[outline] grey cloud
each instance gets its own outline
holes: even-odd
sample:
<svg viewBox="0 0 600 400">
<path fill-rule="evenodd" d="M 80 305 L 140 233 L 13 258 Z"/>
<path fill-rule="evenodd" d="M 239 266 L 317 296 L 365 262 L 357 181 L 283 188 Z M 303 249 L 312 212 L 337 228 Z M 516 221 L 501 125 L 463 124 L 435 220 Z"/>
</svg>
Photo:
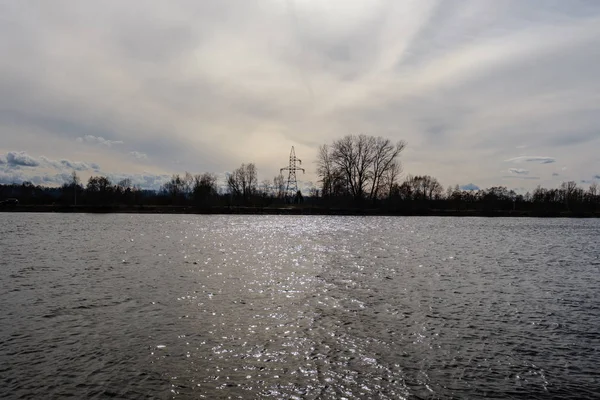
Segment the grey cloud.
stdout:
<svg viewBox="0 0 600 400">
<path fill-rule="evenodd" d="M 95 163 L 87 164 L 89 163 L 78 161 L 72 161 L 65 159 L 57 160 L 53 160 L 43 156 L 39 158 L 47 165 L 52 167 L 56 169 L 62 170 L 66 169 L 80 171 L 95 170 L 99 170 L 100 167 Z"/>
<path fill-rule="evenodd" d="M 557 173 L 553 173 L 552 176 L 555 177 L 559 176 L 561 174 Z"/>
<path fill-rule="evenodd" d="M 577 3 L 526 1 L 415 2 L 408 7 L 407 2 L 333 2 L 325 8 L 309 2 L 287 2 L 271 7 L 256 7 L 250 2 L 180 2 L 170 5 L 133 1 L 102 4 L 89 3 L 76 7 L 18 2 L 4 10 L 11 25 L 0 26 L 0 45 L 11 57 L 3 60 L 0 81 L 0 132 L 5 146 L 43 155 L 40 143 L 67 143 L 64 158 L 87 159 L 76 152 L 94 150 L 103 166 L 121 155 L 125 170 L 136 162 L 129 150 L 151 155 L 157 171 L 188 169 L 220 171 L 233 168 L 250 157 L 257 162 L 261 177 L 277 174 L 281 156 L 293 144 L 304 143 L 301 157 L 310 167 L 318 145 L 348 133 L 361 131 L 409 141 L 413 162 L 404 163 L 407 174 L 429 173 L 446 182 L 457 176 L 491 186 L 498 167 L 485 162 L 490 154 L 502 160 L 516 154 L 500 151 L 524 143 L 543 152 L 555 151 L 577 176 L 589 176 L 594 154 L 594 130 L 600 122 L 595 106 L 600 85 L 595 67 L 600 61 L 600 4 L 582 1 Z M 128 150 L 102 158 L 122 141 L 128 144 Z M 549 156 L 510 162 L 551 163 Z M 571 151 L 558 153 L 562 143 L 569 142 Z M 16 126 L 22 135 L 6 131 L 5 126 Z M 75 145 L 76 136 L 81 143 L 96 144 L 96 148 Z M 309 166 L 307 179 L 317 180 Z M 32 13 L 42 13 L 44 19 L 31 18 Z"/>
<path fill-rule="evenodd" d="M 23 182 L 24 181 L 21 174 L 15 172 L 11 172 L 3 171 L 0 170 L 0 184 L 12 184 L 14 183 L 19 184 Z"/>
<path fill-rule="evenodd" d="M 141 160 L 149 159 L 148 158 L 147 154 L 136 151 L 132 151 L 132 152 L 128 153 L 136 159 Z"/>
<path fill-rule="evenodd" d="M 513 173 L 514 174 L 523 175 L 527 175 L 529 174 L 529 170 L 527 170 L 519 168 L 509 168 L 509 172 Z"/>
<path fill-rule="evenodd" d="M 600 179 L 600 174 L 596 174 L 598 175 L 594 175 L 594 179 Z"/>
<path fill-rule="evenodd" d="M 108 173 L 103 175 L 108 177 L 113 183 L 117 183 L 125 179 L 130 179 L 132 184 L 132 185 L 140 187 L 141 189 L 150 190 L 159 190 L 162 185 L 167 182 L 171 179 L 171 175 L 161 174 L 144 173 L 140 174 L 120 174 Z"/>
<path fill-rule="evenodd" d="M 24 174 L 23 171 L 8 173 L 0 171 L 0 184 L 21 184 L 24 182 L 30 182 L 36 185 L 54 186 L 58 186 L 70 181 L 71 177 L 69 173 L 53 174 L 34 174 L 32 175 Z"/>
<path fill-rule="evenodd" d="M 30 156 L 25 152 L 21 151 L 19 152 L 15 151 L 11 151 L 6 154 L 6 164 L 11 167 L 37 167 L 41 163 L 34 158 Z"/>
<path fill-rule="evenodd" d="M 501 178 L 506 179 L 513 179 L 530 180 L 539 180 L 540 178 L 541 177 L 531 176 L 518 176 L 512 175 L 510 176 L 504 176 Z"/>
<path fill-rule="evenodd" d="M 505 160 L 505 162 L 519 163 L 524 162 L 530 162 L 543 164 L 547 164 L 556 162 L 556 159 L 551 157 L 531 156 L 518 156 L 520 157 L 516 157 L 509 159 Z"/>
<path fill-rule="evenodd" d="M 79 137 L 75 140 L 80 143 L 85 143 L 102 145 L 108 147 L 110 147 L 115 144 L 123 144 L 123 141 L 117 140 L 109 140 L 102 137 L 100 136 L 86 135 L 83 137 Z"/>
</svg>

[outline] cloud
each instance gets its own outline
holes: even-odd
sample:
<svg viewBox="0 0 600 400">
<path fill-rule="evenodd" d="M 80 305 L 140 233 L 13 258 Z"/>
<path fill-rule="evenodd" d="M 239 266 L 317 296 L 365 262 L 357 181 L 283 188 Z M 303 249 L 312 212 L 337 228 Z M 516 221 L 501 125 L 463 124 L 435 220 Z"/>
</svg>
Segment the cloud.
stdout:
<svg viewBox="0 0 600 400">
<path fill-rule="evenodd" d="M 95 163 L 89 163 L 78 161 L 72 161 L 65 159 L 57 160 L 53 160 L 48 158 L 42 155 L 39 159 L 43 161 L 45 165 L 61 170 L 72 170 L 79 171 L 96 170 L 100 169 L 99 165 Z"/>
<path fill-rule="evenodd" d="M 21 151 L 19 152 L 15 151 L 11 151 L 6 154 L 6 164 L 10 167 L 35 167 L 39 166 L 39 161 L 29 155 L 25 152 Z"/>
<path fill-rule="evenodd" d="M 534 151 L 557 156 L 577 176 L 590 176 L 600 168 L 597 161 L 600 83 L 596 66 L 600 63 L 600 3 L 591 1 L 568 2 L 535 0 L 393 1 L 303 1 L 269 2 L 269 7 L 258 7 L 252 2 L 178 2 L 167 7 L 160 2 L 129 1 L 106 4 L 90 1 L 74 8 L 63 2 L 40 5 L 21 1 L 2 8 L 3 18 L 11 24 L 0 24 L 0 46 L 5 54 L 0 75 L 0 135 L 4 149 L 22 149 L 31 154 L 45 154 L 55 159 L 94 160 L 118 173 L 139 173 L 139 161 L 128 150 L 151 155 L 156 174 L 185 171 L 223 171 L 254 160 L 261 179 L 276 175 L 294 144 L 307 169 L 306 180 L 318 181 L 313 163 L 319 146 L 347 134 L 363 132 L 409 142 L 402 159 L 405 173 L 433 175 L 443 182 L 478 182 L 483 187 L 498 184 L 500 167 L 488 160 L 503 160 Z M 534 168 L 555 160 L 549 156 L 526 161 L 532 175 L 546 176 Z M 47 152 L 48 143 L 61 150 L 61 154 Z M 127 150 L 109 152 L 127 143 Z M 514 149 L 527 144 L 526 150 Z"/>
<path fill-rule="evenodd" d="M 538 180 L 541 178 L 537 176 L 519 176 L 511 175 L 509 176 L 504 176 L 501 178 L 506 179 L 511 179 L 528 180 Z"/>
<path fill-rule="evenodd" d="M 0 171 L 0 184 L 21 184 L 24 182 L 30 182 L 36 185 L 51 186 L 59 186 L 71 180 L 71 176 L 69 173 L 51 174 L 39 174 L 27 175 L 20 171 L 15 171 L 11 173 Z"/>
<path fill-rule="evenodd" d="M 509 168 L 509 172 L 513 173 L 514 174 L 523 175 L 527 175 L 529 174 L 529 170 L 527 170 L 519 168 Z"/>
<path fill-rule="evenodd" d="M 75 139 L 79 143 L 86 143 L 100 145 L 108 147 L 110 147 L 115 144 L 123 144 L 123 141 L 117 140 L 109 140 L 102 137 L 100 136 L 86 135 L 83 137 L 79 137 Z"/>
<path fill-rule="evenodd" d="M 133 152 L 128 153 L 136 159 L 140 160 L 144 160 L 148 159 L 148 158 L 147 154 L 136 151 L 131 151 Z"/>
<path fill-rule="evenodd" d="M 476 185 L 472 183 L 471 183 L 464 185 L 460 186 L 460 189 L 466 191 L 477 191 L 481 189 Z"/>
<path fill-rule="evenodd" d="M 600 174 L 597 174 L 592 177 L 595 179 L 600 179 Z"/>
<path fill-rule="evenodd" d="M 534 163 L 547 164 L 556 162 L 555 158 L 550 157 L 532 156 L 518 156 L 520 157 L 516 157 L 509 159 L 505 160 L 505 162 L 519 163 L 524 162 L 530 162 Z"/>
<path fill-rule="evenodd" d="M 107 177 L 114 183 L 117 183 L 125 179 L 129 179 L 132 185 L 139 187 L 146 190 L 159 190 L 162 185 L 167 182 L 171 179 L 171 175 L 161 174 L 155 174 L 147 172 L 139 174 L 117 174 L 111 173 L 103 174 Z"/>
<path fill-rule="evenodd" d="M 555 173 L 552 174 L 553 177 L 556 177 L 560 175 L 560 174 L 555 172 Z"/>
<path fill-rule="evenodd" d="M 22 151 L 10 151 L 4 156 L 0 156 L 0 172 L 2 176 L 1 182 L 8 183 L 29 181 L 38 184 L 63 184 L 63 176 L 70 176 L 71 171 L 100 171 L 100 166 L 96 163 L 90 163 L 79 161 L 73 161 L 66 159 L 54 160 L 44 156 L 36 157 L 30 155 Z M 46 172 L 48 168 L 58 170 L 59 174 L 53 174 Z"/>
</svg>

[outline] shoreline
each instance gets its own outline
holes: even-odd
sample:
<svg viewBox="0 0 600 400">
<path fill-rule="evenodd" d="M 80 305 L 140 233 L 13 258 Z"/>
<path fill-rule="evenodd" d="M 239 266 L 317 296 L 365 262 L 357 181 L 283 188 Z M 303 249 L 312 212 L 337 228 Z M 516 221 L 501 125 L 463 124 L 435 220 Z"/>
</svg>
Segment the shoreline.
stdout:
<svg viewBox="0 0 600 400">
<path fill-rule="evenodd" d="M 587 212 L 504 210 L 469 210 L 395 209 L 343 208 L 330 208 L 305 206 L 273 207 L 218 206 L 208 207 L 182 206 L 91 206 L 35 205 L 23 205 L 11 207 L 0 208 L 0 212 L 35 213 L 81 213 L 104 214 L 169 214 L 240 215 L 320 215 L 343 216 L 436 216 L 459 217 L 520 217 L 543 218 L 600 218 L 600 213 Z"/>
</svg>

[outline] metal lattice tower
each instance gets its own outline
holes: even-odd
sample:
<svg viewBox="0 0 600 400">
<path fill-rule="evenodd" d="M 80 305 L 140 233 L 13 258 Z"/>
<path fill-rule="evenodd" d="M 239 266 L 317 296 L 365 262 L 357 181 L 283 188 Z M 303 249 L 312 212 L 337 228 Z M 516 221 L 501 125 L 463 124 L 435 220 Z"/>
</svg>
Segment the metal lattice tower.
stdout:
<svg viewBox="0 0 600 400">
<path fill-rule="evenodd" d="M 301 171 L 305 174 L 305 170 L 297 165 L 301 165 L 301 160 L 296 157 L 295 153 L 294 146 L 292 146 L 289 158 L 289 166 L 280 169 L 280 174 L 285 170 L 289 171 L 286 189 L 286 197 L 290 197 L 292 198 L 297 195 L 298 190 L 296 174 L 296 171 Z"/>
</svg>

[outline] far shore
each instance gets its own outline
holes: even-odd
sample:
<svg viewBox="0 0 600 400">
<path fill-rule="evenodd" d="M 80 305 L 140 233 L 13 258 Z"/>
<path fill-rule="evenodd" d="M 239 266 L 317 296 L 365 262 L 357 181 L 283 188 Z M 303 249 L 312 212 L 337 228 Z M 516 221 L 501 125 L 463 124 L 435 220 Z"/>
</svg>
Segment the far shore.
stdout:
<svg viewBox="0 0 600 400">
<path fill-rule="evenodd" d="M 549 218 L 600 218 L 600 213 L 585 212 L 551 211 L 503 210 L 447 210 L 425 209 L 397 209 L 339 208 L 312 207 L 305 205 L 301 205 L 282 207 L 258 207 L 224 206 L 203 207 L 187 206 L 158 206 L 152 205 L 128 206 L 48 205 L 23 205 L 19 206 L 0 208 L 0 212 L 47 213 L 121 213 L 144 214 L 223 214 L 228 215 L 233 214 L 256 215 L 319 215 L 362 216 L 437 216 L 460 217 L 526 217 Z"/>
</svg>

